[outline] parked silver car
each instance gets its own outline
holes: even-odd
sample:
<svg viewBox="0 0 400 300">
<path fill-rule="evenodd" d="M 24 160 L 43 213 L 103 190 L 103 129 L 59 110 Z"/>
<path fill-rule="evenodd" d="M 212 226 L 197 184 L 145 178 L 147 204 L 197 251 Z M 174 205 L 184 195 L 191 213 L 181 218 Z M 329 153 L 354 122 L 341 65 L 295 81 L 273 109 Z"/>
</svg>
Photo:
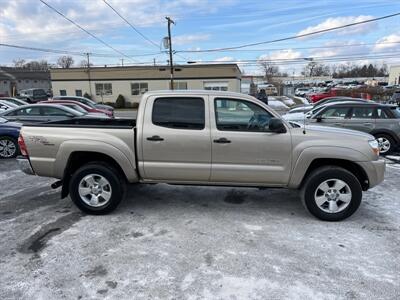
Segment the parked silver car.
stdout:
<svg viewBox="0 0 400 300">
<path fill-rule="evenodd" d="M 317 123 L 321 125 L 352 129 L 362 131 L 373 135 L 378 141 L 381 154 L 389 154 L 399 147 L 400 143 L 400 112 L 398 107 L 390 105 L 375 103 L 350 103 L 340 102 L 342 103 L 327 105 L 315 113 L 308 119 L 307 123 Z"/>
<path fill-rule="evenodd" d="M 101 118 L 98 116 L 90 116 L 75 110 L 61 105 L 51 104 L 34 104 L 32 105 L 21 106 L 7 111 L 0 114 L 4 118 L 8 120 L 24 124 L 40 123 L 45 122 L 55 121 L 59 121 L 67 119 L 80 118 Z M 108 118 L 105 115 L 104 118 Z"/>
</svg>

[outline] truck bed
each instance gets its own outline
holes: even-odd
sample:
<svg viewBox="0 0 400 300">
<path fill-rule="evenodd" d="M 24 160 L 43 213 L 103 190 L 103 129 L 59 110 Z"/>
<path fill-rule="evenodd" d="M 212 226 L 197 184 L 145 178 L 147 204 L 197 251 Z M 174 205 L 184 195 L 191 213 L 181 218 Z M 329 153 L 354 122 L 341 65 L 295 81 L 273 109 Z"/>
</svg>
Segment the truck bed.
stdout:
<svg viewBox="0 0 400 300">
<path fill-rule="evenodd" d="M 128 129 L 132 128 L 136 126 L 136 119 L 110 119 L 80 118 L 71 119 L 58 121 L 57 121 L 26 125 L 25 127 L 67 127 L 90 128 L 107 128 L 124 129 Z"/>
</svg>

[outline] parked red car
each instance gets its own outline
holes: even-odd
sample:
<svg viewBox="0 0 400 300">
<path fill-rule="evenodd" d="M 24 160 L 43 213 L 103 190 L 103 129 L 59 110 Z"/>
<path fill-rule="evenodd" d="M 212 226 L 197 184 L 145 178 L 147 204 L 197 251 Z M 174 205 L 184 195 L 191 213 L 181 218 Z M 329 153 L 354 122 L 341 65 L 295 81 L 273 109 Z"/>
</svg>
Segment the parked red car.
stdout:
<svg viewBox="0 0 400 300">
<path fill-rule="evenodd" d="M 337 96 L 336 90 L 332 89 L 331 90 L 324 92 L 320 93 L 316 93 L 308 94 L 307 97 L 310 102 L 315 103 L 323 99 L 328 97 L 332 97 Z"/>
<path fill-rule="evenodd" d="M 51 100 L 47 101 L 43 101 L 39 103 L 59 104 L 73 104 L 78 106 L 82 108 L 89 113 L 99 113 L 107 115 L 107 116 L 112 118 L 113 116 L 113 112 L 108 110 L 102 109 L 93 108 L 87 105 L 77 101 L 67 100 Z"/>
</svg>

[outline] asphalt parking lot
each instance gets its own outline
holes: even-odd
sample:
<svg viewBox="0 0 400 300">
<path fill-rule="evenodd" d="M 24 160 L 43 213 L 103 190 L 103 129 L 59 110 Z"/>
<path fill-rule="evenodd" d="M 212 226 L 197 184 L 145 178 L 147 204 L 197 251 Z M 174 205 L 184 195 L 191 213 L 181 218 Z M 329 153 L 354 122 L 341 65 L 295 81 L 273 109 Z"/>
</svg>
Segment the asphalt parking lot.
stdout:
<svg viewBox="0 0 400 300">
<path fill-rule="evenodd" d="M 0 197 L 0 299 L 275 299 L 279 298 L 304 299 L 400 299 L 400 210 L 399 185 L 400 165 L 388 165 L 385 182 L 364 194 L 364 200 L 358 212 L 347 220 L 336 223 L 318 221 L 304 210 L 296 192 L 279 189 L 262 190 L 254 189 L 169 186 L 164 184 L 152 185 L 139 185 L 130 187 L 127 198 L 115 212 L 106 216 L 92 216 L 81 214 L 69 199 L 59 200 L 59 190 L 52 190 L 49 185 L 53 180 L 25 175 L 19 171 L 14 160 L 1 160 L 0 165 L 1 192 Z"/>
</svg>

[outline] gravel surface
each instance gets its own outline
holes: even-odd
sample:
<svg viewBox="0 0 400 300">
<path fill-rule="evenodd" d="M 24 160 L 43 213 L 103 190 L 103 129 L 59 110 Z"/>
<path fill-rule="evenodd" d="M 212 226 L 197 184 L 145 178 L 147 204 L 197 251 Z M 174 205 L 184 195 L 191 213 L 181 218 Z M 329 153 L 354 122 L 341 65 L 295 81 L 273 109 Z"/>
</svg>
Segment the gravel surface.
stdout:
<svg viewBox="0 0 400 300">
<path fill-rule="evenodd" d="M 400 164 L 388 165 L 385 182 L 364 194 L 364 200 L 358 212 L 347 220 L 335 223 L 318 221 L 304 210 L 296 192 L 280 189 L 260 190 L 256 189 L 201 187 L 159 185 L 138 185 L 130 187 L 127 198 L 115 212 L 106 216 L 89 216 L 80 213 L 69 199 L 59 200 L 59 190 L 51 190 L 49 186 L 54 180 L 25 175 L 18 171 L 14 160 L 1 160 L 0 165 L 0 299 L 278 299 L 400 299 L 400 207 L 399 188 Z"/>
</svg>

